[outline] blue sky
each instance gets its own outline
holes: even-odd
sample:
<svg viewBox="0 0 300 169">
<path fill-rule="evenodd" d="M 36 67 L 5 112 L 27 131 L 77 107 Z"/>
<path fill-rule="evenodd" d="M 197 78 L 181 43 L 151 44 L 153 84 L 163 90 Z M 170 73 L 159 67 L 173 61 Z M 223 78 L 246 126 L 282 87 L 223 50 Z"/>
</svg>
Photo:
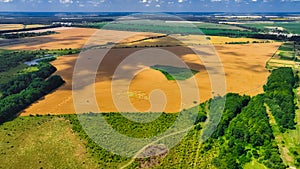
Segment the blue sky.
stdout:
<svg viewBox="0 0 300 169">
<path fill-rule="evenodd" d="M 117 11 L 124 12 L 122 11 L 133 12 L 180 12 L 184 11 L 205 12 L 300 12 L 300 0 L 0 0 L 0 11 L 28 11 L 51 12 L 100 12 Z"/>
</svg>

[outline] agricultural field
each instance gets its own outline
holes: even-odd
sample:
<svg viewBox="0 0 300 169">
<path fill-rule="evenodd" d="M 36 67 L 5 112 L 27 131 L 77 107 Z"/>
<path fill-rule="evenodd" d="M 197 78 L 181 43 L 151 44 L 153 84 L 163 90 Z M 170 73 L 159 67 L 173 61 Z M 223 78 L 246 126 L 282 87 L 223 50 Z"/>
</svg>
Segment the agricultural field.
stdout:
<svg viewBox="0 0 300 169">
<path fill-rule="evenodd" d="M 266 40 L 251 38 L 233 38 L 221 36 L 209 36 L 209 38 L 210 42 L 214 45 L 215 44 L 241 44 L 245 43 L 243 44 L 256 43 L 271 43 L 275 41 Z"/>
<path fill-rule="evenodd" d="M 299 68 L 299 51 L 300 47 L 298 43 L 290 42 L 285 42 L 280 46 L 276 52 L 272 57 L 267 63 L 267 68 L 270 69 L 276 68 L 279 67 L 291 67 L 296 69 L 297 71 Z"/>
<path fill-rule="evenodd" d="M 48 25 L 43 25 L 35 24 L 31 25 L 15 24 L 0 24 L 0 31 L 7 30 L 15 30 L 27 28 L 35 28 L 47 26 Z"/>
<path fill-rule="evenodd" d="M 162 169 L 166 168 L 251 169 L 293 169 L 300 168 L 300 120 L 299 54 L 300 48 L 298 37 L 283 37 L 268 33 L 271 29 L 282 33 L 298 33 L 299 22 L 273 22 L 272 19 L 254 16 L 223 16 L 217 13 L 212 16 L 195 14 L 183 14 L 194 21 L 189 22 L 172 19 L 163 22 L 164 17 L 152 20 L 152 14 L 144 15 L 145 21 L 129 16 L 117 20 L 119 14 L 85 14 L 42 13 L 35 25 L 26 25 L 27 29 L 51 24 L 54 28 L 20 32 L 11 36 L 1 34 L 0 45 L 0 146 L 1 168 L 117 168 L 126 169 L 147 168 Z M 24 29 L 24 24 L 0 24 L 0 30 L 5 29 Z"/>
<path fill-rule="evenodd" d="M 266 63 L 275 52 L 281 43 L 273 42 L 275 43 L 265 43 L 238 45 L 229 45 L 223 44 L 214 46 L 220 58 L 225 70 L 227 85 L 226 92 L 235 92 L 243 94 L 255 95 L 262 92 L 262 88 L 269 74 L 268 70 L 265 67 Z M 151 69 L 141 65 L 144 70 L 133 76 L 134 72 L 138 72 L 140 69 L 133 69 L 133 74 L 130 75 L 135 78 L 131 82 L 129 91 L 119 92 L 117 94 L 121 101 L 129 96 L 131 101 L 138 111 L 148 111 L 150 106 L 149 99 L 149 95 L 154 88 L 160 89 L 164 91 L 167 97 L 169 103 L 166 108 L 166 112 L 176 112 L 180 110 L 178 105 L 180 101 L 179 91 L 176 82 L 169 81 L 161 72 Z M 23 111 L 22 115 L 39 114 L 73 114 L 75 111 L 73 105 L 73 100 L 71 91 L 72 85 L 73 66 L 76 61 L 77 55 L 64 56 L 60 57 L 52 63 L 58 70 L 55 74 L 62 76 L 66 84 L 56 91 L 48 95 L 43 99 Z M 133 47 L 134 48 L 115 48 L 111 49 L 108 55 L 100 66 L 99 72 L 104 72 L 98 74 L 96 80 L 96 92 L 97 100 L 101 110 L 105 112 L 116 112 L 117 110 L 113 102 L 112 94 L 110 90 L 112 79 L 110 78 L 114 72 L 117 65 L 121 61 L 128 55 L 142 49 Z M 209 81 L 208 73 L 202 65 L 201 60 L 189 49 L 183 46 L 175 46 L 173 47 L 161 47 L 178 55 L 190 68 L 200 72 L 194 75 L 199 87 L 201 100 L 197 100 L 198 103 L 209 99 L 211 96 L 210 79 Z M 191 99 L 186 104 L 187 108 L 196 101 Z M 190 38 L 183 37 L 183 43 L 190 43 Z M 113 36 L 116 32 L 104 30 L 109 38 L 109 33 Z M 103 39 L 103 45 L 111 41 L 108 37 L 106 43 Z M 98 49 L 97 53 L 104 51 L 107 49 Z M 86 58 L 86 61 L 93 61 L 92 58 Z M 130 64 L 124 67 L 133 67 Z M 146 43 L 142 41 L 137 43 Z M 50 105 L 58 105 L 53 107 Z M 184 39 L 188 39 L 187 42 Z M 237 69 L 242 71 L 236 71 Z M 124 80 L 122 83 L 126 83 Z M 160 39 L 155 40 L 159 41 Z"/>
<path fill-rule="evenodd" d="M 284 31 L 288 33 L 299 34 L 300 34 L 299 28 L 300 26 L 300 22 L 267 22 L 265 23 L 261 22 L 257 23 L 253 22 L 251 23 L 246 22 L 241 24 L 242 27 L 247 27 L 256 29 L 260 31 L 268 31 L 272 29 L 275 29 Z"/>
<path fill-rule="evenodd" d="M 249 30 L 231 25 L 220 24 L 199 22 L 190 22 L 180 21 L 172 22 L 174 21 L 142 20 L 132 20 L 130 21 L 117 21 L 109 23 L 94 23 L 82 26 L 84 27 L 101 29 L 112 30 L 134 31 L 137 32 L 152 32 L 168 34 L 194 34 L 199 35 L 203 34 L 208 35 L 225 35 L 237 37 L 248 36 L 255 33 L 250 31 Z"/>
</svg>

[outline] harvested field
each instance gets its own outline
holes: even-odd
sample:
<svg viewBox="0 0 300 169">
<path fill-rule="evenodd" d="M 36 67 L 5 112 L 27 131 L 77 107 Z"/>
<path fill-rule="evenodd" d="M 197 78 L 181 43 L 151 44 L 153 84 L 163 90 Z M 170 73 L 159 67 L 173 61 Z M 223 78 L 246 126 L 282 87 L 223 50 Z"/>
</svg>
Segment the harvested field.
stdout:
<svg viewBox="0 0 300 169">
<path fill-rule="evenodd" d="M 0 24 L 0 31 L 7 30 L 14 30 L 23 29 L 24 27 L 24 25 L 22 24 Z M 36 28 L 45 26 L 47 25 L 32 24 L 34 25 L 26 25 L 25 29 L 26 28 Z"/>
<path fill-rule="evenodd" d="M 0 24 L 0 28 L 1 32 L 3 30 L 12 30 L 23 29 L 23 25 L 21 24 Z"/>
<path fill-rule="evenodd" d="M 59 34 L 55 34 L 44 36 L 29 38 L 6 40 L 1 41 L 0 46 L 1 47 L 7 49 L 15 49 L 30 50 L 47 49 L 51 49 L 72 48 L 81 48 L 83 45 L 90 37 L 96 30 L 94 29 L 87 29 L 75 28 L 77 29 L 58 30 Z"/>
<path fill-rule="evenodd" d="M 211 43 L 214 44 L 222 44 L 236 42 L 245 42 L 249 41 L 249 43 L 257 42 L 258 43 L 262 43 L 266 41 L 266 40 L 257 39 L 251 38 L 234 38 L 222 36 L 209 36 L 210 40 Z M 272 42 L 271 40 L 270 42 Z"/>
<path fill-rule="evenodd" d="M 163 91 L 167 102 L 164 112 L 176 112 L 180 110 L 182 104 L 184 108 L 189 107 L 195 104 L 195 98 L 191 98 L 182 103 L 180 92 L 178 85 L 175 81 L 170 81 L 160 72 L 149 68 L 142 63 L 134 64 L 127 63 L 121 67 L 122 72 L 129 72 L 132 76 L 132 80 L 120 76 L 114 77 L 114 73 L 117 66 L 129 55 L 145 48 L 116 48 L 110 50 L 99 67 L 95 85 L 95 90 L 97 102 L 99 107 L 102 112 L 123 112 L 131 109 L 124 108 L 120 110 L 115 107 L 113 100 L 113 93 L 119 104 L 129 99 L 137 111 L 145 112 L 149 111 L 161 110 L 155 106 L 161 103 L 154 99 L 151 106 L 149 101 L 153 95 L 149 96 L 153 90 L 159 90 Z M 236 45 L 216 45 L 215 47 L 225 69 L 227 85 L 227 92 L 234 92 L 242 94 L 255 95 L 263 91 L 262 87 L 265 83 L 269 74 L 265 67 L 267 61 L 276 51 L 281 43 L 273 43 Z M 70 114 L 75 113 L 72 96 L 71 85 L 74 66 L 77 55 L 59 57 L 53 64 L 59 70 L 55 73 L 62 76 L 67 83 L 56 91 L 48 95 L 43 99 L 26 109 L 22 115 L 37 114 Z M 185 62 L 191 69 L 201 71 L 194 76 L 197 82 L 200 94 L 200 100 L 197 100 L 198 103 L 206 100 L 212 97 L 211 87 L 208 73 L 199 58 L 190 49 L 183 46 L 177 46 L 175 47 L 164 47 L 159 49 L 170 51 L 175 54 Z M 112 84 L 112 78 L 116 78 L 114 82 L 117 86 L 124 89 L 128 83 L 129 90 L 116 90 L 119 92 L 112 92 L 111 88 Z M 93 63 L 95 58 L 95 53 L 87 57 L 82 60 L 88 63 Z M 89 93 L 88 87 L 93 87 L 92 84 L 86 84 L 82 89 Z M 89 100 L 84 100 L 81 104 L 88 105 Z M 98 49 L 97 54 L 105 51 L 105 49 Z M 94 112 L 98 110 L 90 107 L 89 111 Z M 188 79 L 185 83 L 189 83 Z"/>
<path fill-rule="evenodd" d="M 63 29 L 53 29 L 60 34 L 55 34 L 44 36 L 29 38 L 18 39 L 8 40 L 0 40 L 0 48 L 10 49 L 13 50 L 17 49 L 22 50 L 29 50 L 50 49 L 81 48 L 96 31 L 100 34 L 104 35 L 101 40 L 99 40 L 97 45 L 104 45 L 110 42 L 114 43 L 119 42 L 119 37 L 129 36 L 126 40 L 122 39 L 121 43 L 129 42 L 142 39 L 148 37 L 160 35 L 161 34 L 142 32 L 131 32 L 119 31 L 103 30 L 84 28 L 67 28 Z"/>
</svg>

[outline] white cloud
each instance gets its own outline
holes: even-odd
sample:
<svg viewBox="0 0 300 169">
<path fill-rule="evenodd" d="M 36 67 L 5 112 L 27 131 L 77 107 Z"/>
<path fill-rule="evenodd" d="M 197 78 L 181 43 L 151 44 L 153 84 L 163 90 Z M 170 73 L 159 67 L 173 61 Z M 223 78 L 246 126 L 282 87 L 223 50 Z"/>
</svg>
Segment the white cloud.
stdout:
<svg viewBox="0 0 300 169">
<path fill-rule="evenodd" d="M 66 4 L 72 4 L 73 2 L 73 0 L 58 0 L 61 2 L 59 3 Z"/>
<path fill-rule="evenodd" d="M 0 0 L 0 2 L 9 3 L 7 2 L 12 2 L 14 0 Z"/>
</svg>

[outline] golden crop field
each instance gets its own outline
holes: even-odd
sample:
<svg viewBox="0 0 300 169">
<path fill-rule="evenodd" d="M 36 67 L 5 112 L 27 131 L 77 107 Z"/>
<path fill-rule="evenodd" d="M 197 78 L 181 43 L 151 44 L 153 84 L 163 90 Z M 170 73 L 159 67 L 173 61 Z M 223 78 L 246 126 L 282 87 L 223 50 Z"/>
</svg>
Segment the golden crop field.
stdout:
<svg viewBox="0 0 300 169">
<path fill-rule="evenodd" d="M 132 79 L 122 79 L 119 84 L 130 84 L 129 91 L 117 93 L 112 93 L 111 89 L 112 81 L 112 77 L 118 65 L 129 55 L 143 49 L 149 48 L 137 48 L 115 48 L 111 49 L 99 67 L 95 85 L 96 97 L 100 110 L 104 112 L 113 112 L 120 111 L 115 106 L 113 100 L 113 94 L 116 94 L 120 100 L 128 98 L 138 111 L 144 112 L 149 111 L 151 106 L 150 101 L 150 93 L 155 89 L 159 89 L 165 94 L 167 102 L 165 112 L 176 112 L 180 110 L 181 102 L 180 91 L 176 82 L 167 80 L 161 72 L 145 67 L 142 62 L 138 65 L 124 65 L 124 69 L 133 67 Z M 262 87 L 265 83 L 269 73 L 265 67 L 266 63 L 275 52 L 281 43 L 273 42 L 275 43 L 264 43 L 236 45 L 227 45 L 225 44 L 215 45 L 216 52 L 219 56 L 224 68 L 226 76 L 226 84 L 227 88 L 226 92 L 234 92 L 242 94 L 255 95 L 262 92 Z M 78 55 L 73 55 L 69 56 L 63 56 L 51 63 L 59 70 L 55 73 L 62 76 L 66 84 L 36 103 L 27 108 L 22 115 L 37 114 L 71 114 L 75 112 L 73 103 L 72 92 L 72 79 L 74 66 Z M 160 49 L 172 52 L 184 61 L 191 69 L 199 71 L 195 76 L 199 89 L 200 98 L 199 102 L 205 101 L 212 97 L 210 80 L 207 71 L 199 57 L 193 53 L 191 49 L 184 46 L 172 46 L 168 47 L 161 47 Z M 87 40 L 87 36 L 96 30 L 85 31 L 86 36 L 80 39 L 71 38 L 76 35 L 74 32 L 78 32 L 82 29 L 75 29 L 73 33 L 63 31 L 57 36 L 66 37 L 70 36 L 69 41 L 70 46 L 75 47 L 81 47 Z M 120 31 L 105 31 L 107 39 L 100 40 L 104 44 L 108 42 L 113 42 L 115 34 L 120 33 Z M 62 47 L 63 41 L 56 41 L 45 43 L 52 46 L 55 42 L 57 47 Z M 185 105 L 185 108 L 192 106 L 194 101 L 192 97 Z M 86 57 L 86 61 L 93 61 L 94 57 Z M 143 67 L 143 71 L 137 71 L 136 67 Z M 98 49 L 97 52 L 103 52 L 107 49 Z M 40 47 L 37 45 L 29 47 L 32 49 Z M 144 38 L 144 34 L 135 39 Z M 131 32 L 132 36 L 139 33 Z M 155 39 L 159 44 L 159 39 Z M 48 47 L 44 44 L 44 48 Z"/>
</svg>

